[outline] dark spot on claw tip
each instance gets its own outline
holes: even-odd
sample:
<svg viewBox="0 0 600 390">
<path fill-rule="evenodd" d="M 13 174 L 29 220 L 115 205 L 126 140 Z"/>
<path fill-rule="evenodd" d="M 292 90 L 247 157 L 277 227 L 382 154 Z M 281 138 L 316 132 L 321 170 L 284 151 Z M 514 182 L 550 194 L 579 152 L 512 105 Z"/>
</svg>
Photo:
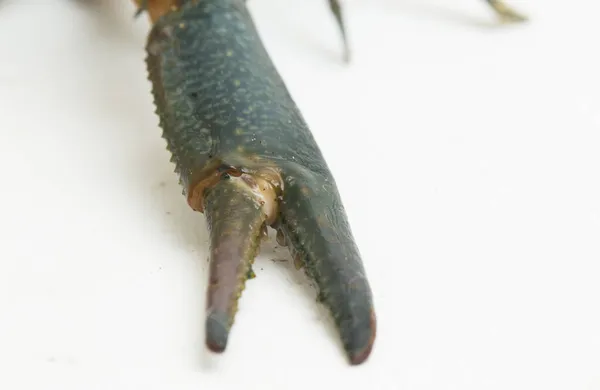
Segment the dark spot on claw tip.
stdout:
<svg viewBox="0 0 600 390">
<path fill-rule="evenodd" d="M 363 363 L 367 360 L 370 355 L 375 341 L 376 335 L 376 317 L 374 311 L 371 311 L 370 320 L 370 336 L 367 345 L 361 349 L 349 351 L 348 355 L 351 365 L 359 365 Z"/>
<path fill-rule="evenodd" d="M 215 353 L 220 353 L 224 351 L 226 347 L 228 339 L 228 334 L 229 332 L 227 328 L 224 324 L 226 324 L 226 316 L 218 313 L 212 313 L 206 317 L 206 345 L 209 350 Z"/>
<path fill-rule="evenodd" d="M 207 340 L 207 341 L 206 345 L 209 350 L 214 353 L 223 353 L 225 349 L 225 347 L 227 346 L 214 343 Z"/>
<path fill-rule="evenodd" d="M 373 346 L 372 343 L 362 350 L 355 353 L 351 353 L 349 357 L 350 359 L 350 363 L 353 365 L 359 365 L 366 361 L 370 354 Z"/>
</svg>

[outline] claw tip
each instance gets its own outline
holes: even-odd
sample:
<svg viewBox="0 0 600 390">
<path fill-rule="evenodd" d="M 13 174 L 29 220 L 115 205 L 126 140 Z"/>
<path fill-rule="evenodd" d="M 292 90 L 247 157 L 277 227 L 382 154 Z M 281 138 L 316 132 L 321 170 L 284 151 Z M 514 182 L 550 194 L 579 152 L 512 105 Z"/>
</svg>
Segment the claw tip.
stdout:
<svg viewBox="0 0 600 390">
<path fill-rule="evenodd" d="M 225 350 L 226 345 L 214 343 L 216 342 L 209 340 L 207 340 L 206 345 L 209 350 L 214 353 L 223 353 Z"/>
<path fill-rule="evenodd" d="M 219 318 L 224 316 L 219 316 L 218 313 L 212 313 L 207 316 L 206 323 L 206 345 L 209 350 L 215 353 L 220 353 L 224 352 L 227 344 L 229 332 L 227 328 L 224 324 L 226 323 L 226 318 Z"/>
<path fill-rule="evenodd" d="M 373 346 L 373 344 L 369 344 L 366 348 L 357 352 L 350 353 L 349 356 L 350 361 L 351 365 L 359 365 L 366 361 L 370 354 Z"/>
<path fill-rule="evenodd" d="M 354 350 L 349 350 L 348 355 L 351 365 L 359 365 L 365 362 L 371 354 L 376 336 L 376 319 L 375 312 L 371 309 L 370 322 L 370 336 L 367 345 L 360 349 Z"/>
</svg>

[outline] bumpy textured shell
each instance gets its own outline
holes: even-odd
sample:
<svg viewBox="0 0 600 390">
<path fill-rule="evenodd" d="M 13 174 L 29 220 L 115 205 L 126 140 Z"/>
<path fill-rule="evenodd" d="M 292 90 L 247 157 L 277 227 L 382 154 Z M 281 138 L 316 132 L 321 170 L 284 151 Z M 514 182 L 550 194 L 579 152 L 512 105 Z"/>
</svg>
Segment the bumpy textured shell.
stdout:
<svg viewBox="0 0 600 390">
<path fill-rule="evenodd" d="M 179 9 L 165 15 L 156 22 L 149 37 L 147 63 L 161 126 L 186 195 L 208 171 L 224 164 L 248 170 L 275 166 L 281 174 L 284 185 L 277 224 L 298 261 L 318 286 L 321 300 L 329 307 L 338 326 L 345 348 L 353 362 L 360 362 L 368 355 L 375 336 L 375 322 L 370 289 L 334 180 L 312 135 L 261 42 L 244 0 L 202 0 L 186 2 Z"/>
<path fill-rule="evenodd" d="M 197 2 L 189 2 L 158 20 L 151 32 L 147 48 L 149 74 L 154 86 L 153 92 L 162 128 L 183 186 L 187 191 L 197 178 L 193 176 L 217 160 L 228 165 L 240 165 L 240 156 L 258 157 L 277 163 L 293 162 L 320 175 L 329 176 L 328 170 L 317 145 L 262 44 L 253 22 L 242 0 L 205 0 Z"/>
</svg>

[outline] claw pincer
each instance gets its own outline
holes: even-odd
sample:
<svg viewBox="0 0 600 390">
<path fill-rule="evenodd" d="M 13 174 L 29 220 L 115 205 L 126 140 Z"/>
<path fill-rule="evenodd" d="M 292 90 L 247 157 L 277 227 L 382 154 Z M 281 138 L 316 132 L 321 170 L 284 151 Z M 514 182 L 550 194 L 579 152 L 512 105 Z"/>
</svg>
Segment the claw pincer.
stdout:
<svg viewBox="0 0 600 390">
<path fill-rule="evenodd" d="M 345 349 L 352 364 L 360 364 L 368 357 L 375 339 L 376 323 L 370 287 L 335 182 L 316 142 L 265 49 L 243 0 L 182 0 L 155 20 L 147 44 L 147 64 L 161 127 L 190 207 L 205 214 L 210 234 L 210 272 L 207 298 L 206 345 L 213 351 L 224 351 L 237 308 L 237 303 L 248 277 L 266 225 L 278 230 L 278 241 L 288 245 L 297 265 L 302 267 L 318 288 L 320 300 L 330 309 L 339 331 Z"/>
</svg>

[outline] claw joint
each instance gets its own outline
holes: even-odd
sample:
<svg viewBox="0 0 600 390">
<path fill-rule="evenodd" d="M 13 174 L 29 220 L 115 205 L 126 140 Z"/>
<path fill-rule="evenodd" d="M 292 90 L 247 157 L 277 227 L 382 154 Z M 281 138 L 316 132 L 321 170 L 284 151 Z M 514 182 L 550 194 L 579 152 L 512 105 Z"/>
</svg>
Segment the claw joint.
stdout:
<svg viewBox="0 0 600 390">
<path fill-rule="evenodd" d="M 237 185 L 242 186 L 251 198 L 255 200 L 266 215 L 266 224 L 270 226 L 276 222 L 278 214 L 278 199 L 280 199 L 283 188 L 283 182 L 280 175 L 275 169 L 269 168 L 263 169 L 253 172 L 249 172 L 245 170 L 229 166 L 221 166 L 215 170 L 209 175 L 192 187 L 188 197 L 188 203 L 192 209 L 203 213 L 205 206 L 205 197 L 206 191 L 215 186 L 222 180 L 229 180 Z"/>
</svg>

